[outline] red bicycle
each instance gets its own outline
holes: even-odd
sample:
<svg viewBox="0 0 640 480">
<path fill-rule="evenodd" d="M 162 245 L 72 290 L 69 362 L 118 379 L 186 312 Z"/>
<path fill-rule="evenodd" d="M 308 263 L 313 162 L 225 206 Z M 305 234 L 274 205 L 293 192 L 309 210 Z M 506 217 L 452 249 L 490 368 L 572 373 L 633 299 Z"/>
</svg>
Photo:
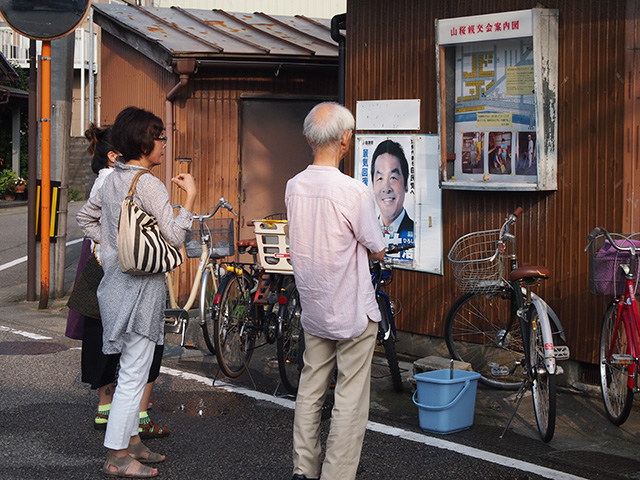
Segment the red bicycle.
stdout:
<svg viewBox="0 0 640 480">
<path fill-rule="evenodd" d="M 640 252 L 640 234 L 611 234 L 603 228 L 597 227 L 588 236 L 589 242 L 585 250 L 590 249 L 590 292 L 599 295 L 615 295 L 614 299 L 609 305 L 603 318 L 600 342 L 599 359 L 601 386 L 606 413 L 610 421 L 616 425 L 622 425 L 627 419 L 631 411 L 634 393 L 638 391 L 638 377 L 640 350 L 640 319 L 635 294 L 638 285 L 637 268 L 637 256 Z"/>
</svg>

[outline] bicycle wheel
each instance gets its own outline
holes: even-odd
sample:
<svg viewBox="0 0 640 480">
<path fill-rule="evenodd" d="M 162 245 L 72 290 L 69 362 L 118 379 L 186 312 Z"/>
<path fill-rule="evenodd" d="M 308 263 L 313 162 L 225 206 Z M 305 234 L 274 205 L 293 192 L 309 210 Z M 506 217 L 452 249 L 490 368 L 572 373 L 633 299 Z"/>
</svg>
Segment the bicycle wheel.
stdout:
<svg viewBox="0 0 640 480">
<path fill-rule="evenodd" d="M 203 274 L 200 293 L 200 304 L 199 308 L 200 316 L 200 321 L 206 346 L 211 353 L 215 355 L 215 329 L 214 322 L 215 312 L 214 299 L 217 292 L 214 275 L 210 269 L 206 268 Z"/>
<path fill-rule="evenodd" d="M 510 320 L 510 297 L 501 292 L 489 294 L 468 293 L 459 298 L 448 312 L 445 325 L 445 340 L 452 358 L 469 363 L 473 369 L 481 375 L 480 382 L 485 385 L 501 389 L 518 389 L 524 379 L 525 372 L 518 366 L 524 358 L 522 336 L 518 319 Z"/>
<path fill-rule="evenodd" d="M 277 355 L 279 371 L 282 383 L 289 393 L 296 395 L 303 363 L 302 359 L 304 348 L 303 332 L 301 322 L 301 309 L 298 292 L 294 284 L 288 287 L 286 292 L 287 302 L 284 307 L 282 331 L 282 335 L 277 340 Z"/>
<path fill-rule="evenodd" d="M 633 399 L 633 389 L 628 386 L 628 365 L 612 361 L 613 355 L 626 355 L 628 351 L 628 342 L 624 315 L 620 316 L 619 323 L 616 330 L 618 307 L 618 302 L 612 302 L 608 307 L 604 315 L 600 341 L 600 349 L 599 354 L 601 389 L 605 408 L 609 420 L 616 425 L 622 425 L 627 419 L 631 411 Z"/>
<path fill-rule="evenodd" d="M 392 383 L 395 391 L 400 393 L 403 390 L 402 379 L 396 353 L 395 344 L 396 339 L 392 331 L 387 339 L 381 338 L 380 340 L 384 349 L 385 354 L 391 374 Z M 389 311 L 386 301 L 383 297 L 379 296 L 377 298 L 378 305 L 382 318 L 380 324 L 383 325 L 390 325 Z"/>
<path fill-rule="evenodd" d="M 240 376 L 246 369 L 252 357 L 255 340 L 254 328 L 250 328 L 253 307 L 251 297 L 252 280 L 249 276 L 230 272 L 222 283 L 223 287 L 221 296 L 219 313 L 214 319 L 214 328 L 215 334 L 214 339 L 215 351 L 220 368 L 226 376 L 233 378 Z"/>
<path fill-rule="evenodd" d="M 554 435 L 556 414 L 556 379 L 555 374 L 550 374 L 545 367 L 545 344 L 540 323 L 540 316 L 534 304 L 530 306 L 528 315 L 529 335 L 529 349 L 528 362 L 532 375 L 532 397 L 536 421 L 541 439 L 545 442 L 549 442 Z"/>
</svg>

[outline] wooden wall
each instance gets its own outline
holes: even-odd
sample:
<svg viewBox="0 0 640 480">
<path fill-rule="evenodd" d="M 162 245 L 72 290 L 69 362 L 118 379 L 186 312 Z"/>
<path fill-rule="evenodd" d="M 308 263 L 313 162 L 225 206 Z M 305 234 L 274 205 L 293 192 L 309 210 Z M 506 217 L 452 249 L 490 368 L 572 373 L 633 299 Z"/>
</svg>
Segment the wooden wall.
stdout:
<svg viewBox="0 0 640 480">
<path fill-rule="evenodd" d="M 446 256 L 452 244 L 459 236 L 472 231 L 497 228 L 508 214 L 520 206 L 525 208 L 516 228 L 520 262 L 546 265 L 552 269 L 552 278 L 539 292 L 558 314 L 566 330 L 573 359 L 595 363 L 605 299 L 590 295 L 588 283 L 588 255 L 583 252 L 587 235 L 597 224 L 615 232 L 623 229 L 623 146 L 625 75 L 625 19 L 627 2 L 610 0 L 549 0 L 545 2 L 518 0 L 397 0 L 347 0 L 347 106 L 354 110 L 358 100 L 421 98 L 421 133 L 438 133 L 435 40 L 435 19 L 544 7 L 559 9 L 558 128 L 558 190 L 554 192 L 488 192 L 443 190 L 444 276 L 398 270 L 390 291 L 401 299 L 404 308 L 397 324 L 400 330 L 442 337 L 446 312 L 459 295 Z"/>
<path fill-rule="evenodd" d="M 297 98 L 308 96 L 316 98 L 337 95 L 337 66 L 320 68 L 310 67 L 275 66 L 258 68 L 240 64 L 237 68 L 201 65 L 174 101 L 173 111 L 174 159 L 190 159 L 190 162 L 173 161 L 172 174 L 188 171 L 194 175 L 200 193 L 193 209 L 197 212 L 202 212 L 214 205 L 222 195 L 233 205 L 241 218 L 240 201 L 242 176 L 240 170 L 240 137 L 241 125 L 240 104 L 243 95 L 289 96 Z M 165 96 L 178 82 L 178 76 L 169 72 L 110 34 L 103 32 L 102 53 L 102 96 L 101 121 L 103 125 L 112 124 L 119 112 L 131 104 L 149 110 L 165 120 Z M 193 272 L 197 267 L 198 259 L 189 259 L 186 266 L 178 268 L 180 299 L 185 301 Z M 173 185 L 171 192 L 171 203 L 181 203 L 182 193 Z M 153 170 L 161 180 L 165 181 L 165 168 L 163 164 Z"/>
</svg>

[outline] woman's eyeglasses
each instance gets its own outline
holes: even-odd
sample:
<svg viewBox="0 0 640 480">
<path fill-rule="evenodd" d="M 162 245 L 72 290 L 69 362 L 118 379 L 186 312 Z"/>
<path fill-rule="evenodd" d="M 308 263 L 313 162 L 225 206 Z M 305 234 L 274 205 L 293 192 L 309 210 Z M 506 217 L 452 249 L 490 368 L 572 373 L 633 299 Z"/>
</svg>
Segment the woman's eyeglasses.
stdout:
<svg viewBox="0 0 640 480">
<path fill-rule="evenodd" d="M 167 137 L 165 136 L 161 136 L 154 139 L 155 140 L 161 141 L 165 146 L 167 142 Z"/>
</svg>

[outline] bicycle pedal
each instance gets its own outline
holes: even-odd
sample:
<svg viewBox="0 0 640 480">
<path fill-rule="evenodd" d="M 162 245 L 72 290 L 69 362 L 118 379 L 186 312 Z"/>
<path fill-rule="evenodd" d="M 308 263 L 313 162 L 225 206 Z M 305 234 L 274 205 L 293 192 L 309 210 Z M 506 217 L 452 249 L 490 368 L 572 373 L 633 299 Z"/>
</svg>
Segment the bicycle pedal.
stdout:
<svg viewBox="0 0 640 480">
<path fill-rule="evenodd" d="M 622 365 L 629 365 L 634 363 L 636 359 L 632 356 L 627 354 L 612 354 L 611 359 L 609 363 L 613 364 Z"/>
<path fill-rule="evenodd" d="M 554 346 L 554 356 L 556 360 L 565 360 L 570 358 L 570 351 L 568 346 Z"/>
<path fill-rule="evenodd" d="M 165 328 L 164 326 L 165 333 L 181 333 L 185 324 L 188 320 L 189 316 L 187 312 L 183 309 L 165 309 L 164 314 Z"/>
<path fill-rule="evenodd" d="M 197 350 L 198 348 L 198 346 L 192 343 L 185 343 L 183 346 L 188 349 L 193 349 Z"/>
<path fill-rule="evenodd" d="M 491 373 L 492 377 L 507 377 L 511 373 L 509 367 L 503 366 L 498 366 L 496 365 L 491 367 Z"/>
</svg>

